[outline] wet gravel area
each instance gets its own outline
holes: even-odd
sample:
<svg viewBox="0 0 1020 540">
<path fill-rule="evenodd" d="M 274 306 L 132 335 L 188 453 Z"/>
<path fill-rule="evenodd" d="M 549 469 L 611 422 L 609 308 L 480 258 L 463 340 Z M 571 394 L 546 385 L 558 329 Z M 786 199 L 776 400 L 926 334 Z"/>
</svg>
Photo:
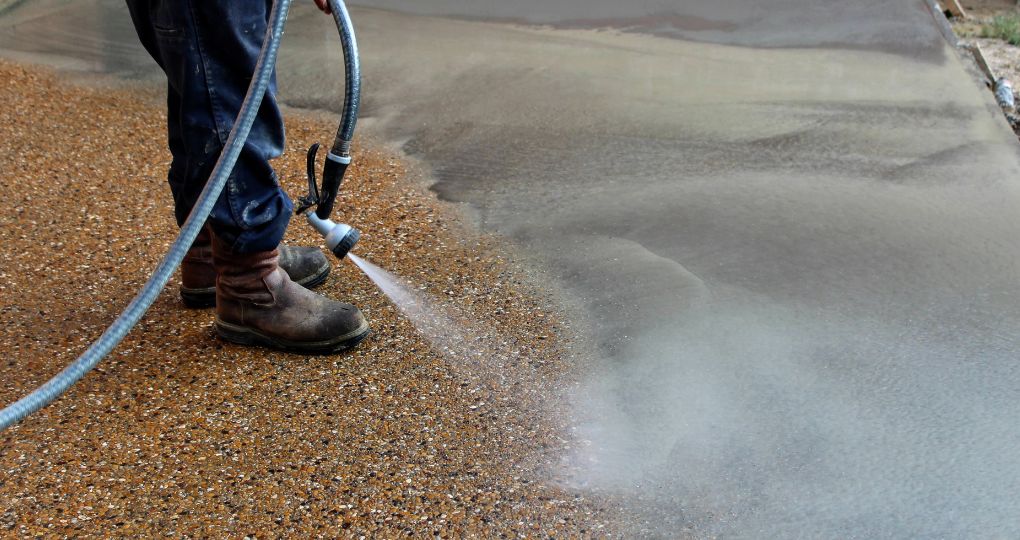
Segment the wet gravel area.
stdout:
<svg viewBox="0 0 1020 540">
<path fill-rule="evenodd" d="M 499 241 L 472 233 L 452 208 L 437 201 L 396 154 L 369 143 L 358 147 L 337 208 L 341 218 L 363 232 L 357 253 L 406 279 L 485 331 L 472 337 L 480 351 L 498 351 L 499 362 L 460 358 L 427 340 L 352 263 L 337 263 L 322 293 L 361 306 L 375 332 L 356 349 L 342 355 L 309 357 L 231 345 L 214 337 L 212 310 L 185 310 L 174 279 L 133 332 L 100 366 L 54 404 L 0 435 L 0 536 L 17 537 L 561 537 L 608 535 L 607 511 L 596 502 L 557 485 L 557 461 L 572 445 L 564 420 L 556 413 L 569 373 L 563 329 L 550 298 L 529 285 Z M 148 277 L 177 233 L 165 174 L 169 160 L 159 93 L 117 82 L 72 81 L 39 68 L 0 61 L 0 346 L 0 402 L 6 405 L 42 383 L 79 355 L 121 311 Z M 288 147 L 275 166 L 292 198 L 303 194 L 305 149 L 314 140 L 328 141 L 336 129 L 334 117 L 288 111 Z M 287 236 L 290 243 L 320 244 L 303 222 L 295 218 Z"/>
</svg>

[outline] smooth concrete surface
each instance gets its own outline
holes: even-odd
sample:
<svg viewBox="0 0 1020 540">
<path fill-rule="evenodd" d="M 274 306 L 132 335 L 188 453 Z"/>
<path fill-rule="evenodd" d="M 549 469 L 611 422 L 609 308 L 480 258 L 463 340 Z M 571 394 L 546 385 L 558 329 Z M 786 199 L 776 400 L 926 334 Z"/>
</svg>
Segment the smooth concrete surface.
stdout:
<svg viewBox="0 0 1020 540">
<path fill-rule="evenodd" d="M 1017 142 L 988 94 L 971 79 L 922 1 L 863 2 L 788 0 L 696 2 L 485 2 L 380 0 L 353 10 L 363 52 L 365 91 L 363 128 L 391 140 L 432 169 L 439 195 L 468 205 L 482 228 L 512 238 L 533 267 L 575 312 L 586 382 L 576 396 L 578 452 L 563 459 L 572 487 L 622 495 L 642 517 L 636 530 L 649 536 L 798 537 L 1013 537 L 1019 535 L 1020 379 L 1017 331 L 1020 321 L 1020 191 Z M 0 47 L 5 55 L 133 77 L 158 78 L 131 33 L 122 4 L 112 0 L 70 3 L 42 0 L 18 8 L 0 20 Z M 298 5 L 292 15 L 279 68 L 282 97 L 292 105 L 338 109 L 340 70 L 332 28 L 309 5 Z"/>
<path fill-rule="evenodd" d="M 905 1 L 861 0 L 850 2 L 806 0 L 717 0 L 696 2 L 673 0 L 635 0 L 627 2 L 607 0 L 518 0 L 499 2 L 469 2 L 461 0 L 365 0 L 352 3 L 408 13 L 476 20 L 510 22 L 565 28 L 612 28 L 618 30 L 717 43 L 767 47 L 810 47 L 825 45 L 840 48 L 881 49 L 915 56 L 939 51 L 931 46 L 938 38 L 936 26 L 919 23 L 919 19 L 932 16 L 923 1 Z"/>
</svg>

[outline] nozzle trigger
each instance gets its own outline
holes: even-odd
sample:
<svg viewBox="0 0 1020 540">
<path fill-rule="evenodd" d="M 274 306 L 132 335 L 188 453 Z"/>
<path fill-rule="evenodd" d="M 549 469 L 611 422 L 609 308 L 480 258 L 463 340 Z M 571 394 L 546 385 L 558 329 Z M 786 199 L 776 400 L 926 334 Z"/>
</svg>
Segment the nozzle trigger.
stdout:
<svg viewBox="0 0 1020 540">
<path fill-rule="evenodd" d="M 299 199 L 299 205 L 296 214 L 300 215 L 312 207 L 319 203 L 319 193 L 315 168 L 317 151 L 320 147 L 320 143 L 314 143 L 309 149 L 307 155 L 306 168 L 306 172 L 309 188 L 308 195 L 304 196 Z"/>
</svg>

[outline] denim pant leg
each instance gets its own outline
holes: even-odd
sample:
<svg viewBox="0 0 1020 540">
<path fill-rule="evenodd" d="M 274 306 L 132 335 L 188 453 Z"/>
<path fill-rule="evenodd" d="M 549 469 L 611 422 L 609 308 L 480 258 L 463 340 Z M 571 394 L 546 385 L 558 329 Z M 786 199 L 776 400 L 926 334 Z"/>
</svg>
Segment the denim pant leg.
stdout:
<svg viewBox="0 0 1020 540">
<path fill-rule="evenodd" d="M 126 0 L 140 40 L 165 73 L 168 81 L 168 140 L 173 159 L 168 177 L 175 202 L 175 212 L 178 224 L 182 224 L 191 211 L 225 143 L 247 90 L 267 28 L 269 0 Z M 274 249 L 281 240 L 293 210 L 292 203 L 280 187 L 269 161 L 281 154 L 284 142 L 283 119 L 275 99 L 276 86 L 274 77 L 233 171 L 208 220 L 216 234 L 241 254 Z"/>
</svg>

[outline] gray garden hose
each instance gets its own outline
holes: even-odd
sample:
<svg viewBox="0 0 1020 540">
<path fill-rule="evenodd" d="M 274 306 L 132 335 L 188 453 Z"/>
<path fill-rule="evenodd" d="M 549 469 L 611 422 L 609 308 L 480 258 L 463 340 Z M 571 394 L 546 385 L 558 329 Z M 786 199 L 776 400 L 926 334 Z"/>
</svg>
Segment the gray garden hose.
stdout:
<svg viewBox="0 0 1020 540">
<path fill-rule="evenodd" d="M 270 16 L 268 29 L 248 92 L 223 150 L 198 200 L 175 241 L 151 277 L 123 312 L 98 339 L 74 362 L 36 390 L 0 411 L 0 430 L 5 429 L 52 402 L 97 365 L 113 348 L 117 346 L 141 318 L 160 293 L 184 257 L 204 224 L 219 196 L 248 136 L 272 76 L 283 31 L 291 0 L 276 0 Z M 331 0 L 331 4 L 337 4 L 339 0 Z"/>
</svg>

